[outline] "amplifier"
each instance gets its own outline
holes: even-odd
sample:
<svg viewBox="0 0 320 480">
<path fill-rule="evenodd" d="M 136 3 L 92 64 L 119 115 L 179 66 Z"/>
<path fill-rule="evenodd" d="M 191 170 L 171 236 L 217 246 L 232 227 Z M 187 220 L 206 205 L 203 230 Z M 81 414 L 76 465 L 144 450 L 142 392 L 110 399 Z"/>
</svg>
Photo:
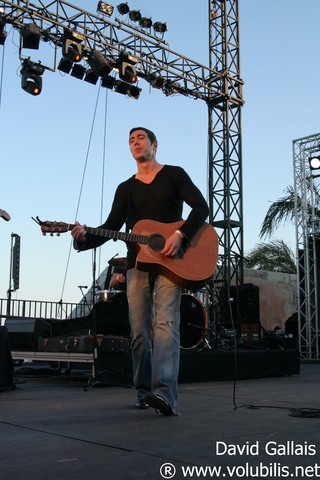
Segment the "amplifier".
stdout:
<svg viewBox="0 0 320 480">
<path fill-rule="evenodd" d="M 242 323 L 241 326 L 241 339 L 247 342 L 260 341 L 261 339 L 261 332 L 260 323 Z"/>
</svg>

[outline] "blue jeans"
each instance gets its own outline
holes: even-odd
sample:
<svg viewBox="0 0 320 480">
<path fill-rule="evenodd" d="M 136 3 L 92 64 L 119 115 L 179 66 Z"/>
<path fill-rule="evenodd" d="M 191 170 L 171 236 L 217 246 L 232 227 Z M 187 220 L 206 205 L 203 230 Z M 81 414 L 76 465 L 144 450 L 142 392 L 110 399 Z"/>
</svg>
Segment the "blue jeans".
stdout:
<svg viewBox="0 0 320 480">
<path fill-rule="evenodd" d="M 127 294 L 129 309 L 129 318 L 131 329 L 133 374 L 133 381 L 137 391 L 137 399 L 143 399 L 146 393 L 150 391 L 166 399 L 173 409 L 176 407 L 178 399 L 178 381 L 180 354 L 180 313 L 181 289 L 164 276 L 131 269 L 127 273 Z"/>
</svg>

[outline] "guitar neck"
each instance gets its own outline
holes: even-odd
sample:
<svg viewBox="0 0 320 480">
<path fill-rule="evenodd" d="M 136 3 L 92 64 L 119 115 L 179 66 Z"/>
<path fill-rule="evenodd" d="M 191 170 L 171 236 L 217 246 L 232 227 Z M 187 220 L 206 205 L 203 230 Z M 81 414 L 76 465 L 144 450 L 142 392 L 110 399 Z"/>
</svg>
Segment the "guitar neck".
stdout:
<svg viewBox="0 0 320 480">
<path fill-rule="evenodd" d="M 85 229 L 88 233 L 93 235 L 115 240 L 121 240 L 128 243 L 148 244 L 149 236 L 129 233 L 121 232 L 107 229 L 95 228 L 86 226 Z M 73 229 L 75 225 L 69 225 L 68 229 L 71 230 Z"/>
</svg>

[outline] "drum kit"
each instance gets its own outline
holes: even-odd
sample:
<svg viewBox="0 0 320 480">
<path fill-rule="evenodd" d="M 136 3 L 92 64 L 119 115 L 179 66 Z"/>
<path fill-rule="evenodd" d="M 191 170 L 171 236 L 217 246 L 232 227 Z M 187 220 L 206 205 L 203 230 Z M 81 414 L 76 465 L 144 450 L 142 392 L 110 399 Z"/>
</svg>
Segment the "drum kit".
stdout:
<svg viewBox="0 0 320 480">
<path fill-rule="evenodd" d="M 186 291 L 182 291 L 180 313 L 181 317 L 180 324 L 180 346 L 181 350 L 197 351 L 205 349 L 212 349 L 208 340 L 210 328 L 209 320 L 212 304 L 212 297 L 210 288 L 207 286 L 196 292 Z M 95 295 L 95 303 L 109 302 L 121 296 L 122 301 L 126 301 L 126 297 L 123 290 L 119 290 L 112 288 L 108 288 L 103 290 L 99 290 Z M 110 279 L 115 272 L 119 272 L 125 274 L 126 266 L 126 258 L 113 258 L 108 262 L 109 266 L 105 286 L 109 286 Z"/>
</svg>

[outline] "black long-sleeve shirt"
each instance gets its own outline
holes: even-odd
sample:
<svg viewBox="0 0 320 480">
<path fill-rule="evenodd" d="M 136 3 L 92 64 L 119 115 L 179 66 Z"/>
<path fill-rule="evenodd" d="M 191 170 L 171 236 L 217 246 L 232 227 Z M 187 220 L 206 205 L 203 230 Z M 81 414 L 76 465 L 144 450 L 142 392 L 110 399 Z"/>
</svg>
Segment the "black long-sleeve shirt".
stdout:
<svg viewBox="0 0 320 480">
<path fill-rule="evenodd" d="M 185 222 L 179 229 L 187 239 L 191 239 L 193 235 L 204 222 L 208 216 L 209 210 L 207 203 L 199 189 L 195 185 L 182 167 L 165 165 L 155 177 L 151 183 L 147 184 L 137 179 L 133 176 L 120 184 L 116 190 L 111 210 L 107 219 L 99 228 L 120 231 L 124 224 L 131 230 L 137 221 L 144 219 L 154 220 L 164 223 L 170 223 L 182 220 L 183 205 L 184 201 L 191 209 Z M 80 246 L 75 241 L 75 248 L 82 250 L 101 246 L 108 238 L 95 236 L 87 233 L 85 244 Z M 135 254 L 129 250 L 128 259 L 128 268 L 134 267 L 135 261 Z"/>
</svg>

